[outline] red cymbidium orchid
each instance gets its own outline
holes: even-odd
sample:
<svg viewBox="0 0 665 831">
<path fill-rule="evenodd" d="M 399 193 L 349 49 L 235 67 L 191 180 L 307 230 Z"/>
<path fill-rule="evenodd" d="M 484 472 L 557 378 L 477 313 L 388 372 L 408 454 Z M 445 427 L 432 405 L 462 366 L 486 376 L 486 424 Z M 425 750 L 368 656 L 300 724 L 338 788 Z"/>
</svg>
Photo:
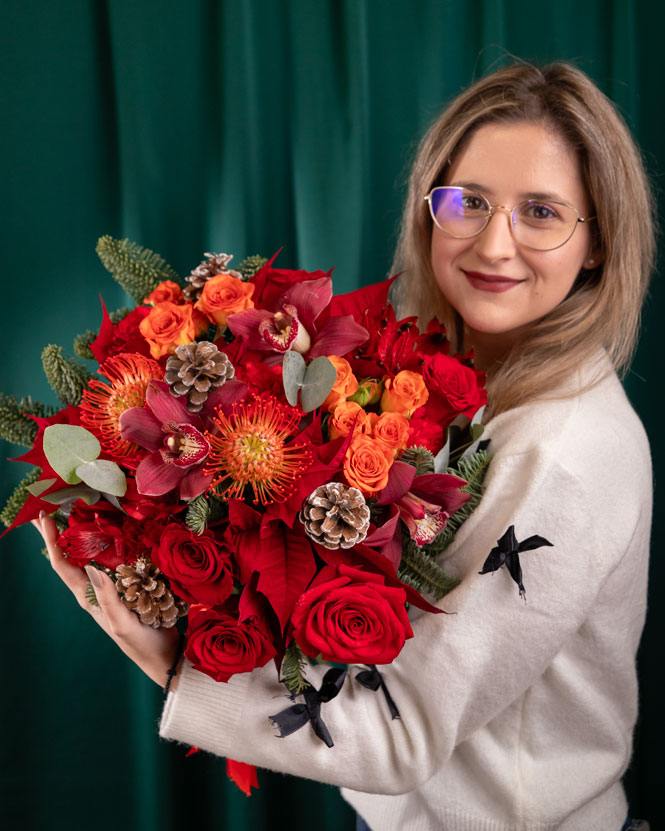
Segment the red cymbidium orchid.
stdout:
<svg viewBox="0 0 665 831">
<path fill-rule="evenodd" d="M 332 296 L 332 281 L 329 275 L 317 279 L 298 282 L 290 287 L 268 308 L 251 308 L 228 317 L 228 325 L 235 337 L 242 337 L 246 348 L 275 353 L 267 358 L 267 362 L 278 363 L 283 353 L 291 349 L 305 355 L 310 359 L 323 355 L 343 355 L 357 347 L 367 339 L 369 333 L 349 315 L 329 318 L 321 325 L 317 320 L 330 304 Z"/>
<path fill-rule="evenodd" d="M 464 479 L 450 474 L 424 474 L 416 476 L 414 467 L 403 462 L 395 461 L 392 466 L 388 486 L 378 494 L 377 501 L 380 505 L 396 504 L 402 520 L 408 528 L 411 537 L 419 546 L 430 542 L 444 529 L 447 519 L 451 516 L 470 499 L 470 494 L 464 492 L 460 489 L 468 484 Z"/>
<path fill-rule="evenodd" d="M 206 428 L 212 425 L 212 417 L 218 407 L 223 411 L 245 396 L 247 388 L 243 382 L 232 380 L 212 392 L 200 413 L 191 413 L 186 406 L 186 398 L 172 396 L 166 382 L 152 381 L 146 392 L 146 407 L 133 407 L 121 414 L 119 422 L 122 437 L 152 452 L 141 461 L 136 470 L 136 483 L 139 493 L 148 496 L 160 496 L 177 488 L 182 499 L 190 500 L 204 492 L 211 484 L 212 476 L 203 472 L 203 466 L 208 457 L 210 446 L 204 435 Z"/>
</svg>

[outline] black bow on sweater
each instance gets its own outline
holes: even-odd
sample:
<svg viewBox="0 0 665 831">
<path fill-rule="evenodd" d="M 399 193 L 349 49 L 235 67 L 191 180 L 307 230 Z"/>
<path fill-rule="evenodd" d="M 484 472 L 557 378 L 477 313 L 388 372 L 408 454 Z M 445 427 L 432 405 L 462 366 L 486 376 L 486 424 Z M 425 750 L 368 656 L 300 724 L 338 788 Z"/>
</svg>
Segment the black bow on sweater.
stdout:
<svg viewBox="0 0 665 831">
<path fill-rule="evenodd" d="M 492 549 L 479 573 L 484 574 L 498 570 L 501 566 L 506 565 L 512 579 L 518 584 L 520 596 L 525 599 L 525 590 L 522 580 L 522 572 L 519 557 L 519 552 L 530 550 L 543 546 L 552 546 L 553 544 L 543 537 L 536 535 L 531 536 L 521 542 L 517 541 L 513 525 L 512 524 L 497 542 L 497 546 Z"/>
<path fill-rule="evenodd" d="M 334 667 L 325 673 L 319 691 L 310 686 L 302 692 L 304 702 L 294 704 L 279 713 L 269 717 L 270 722 L 279 729 L 279 737 L 286 737 L 302 727 L 309 721 L 315 733 L 328 747 L 333 747 L 334 743 L 320 713 L 321 705 L 335 698 L 341 689 L 348 670 Z"/>
</svg>

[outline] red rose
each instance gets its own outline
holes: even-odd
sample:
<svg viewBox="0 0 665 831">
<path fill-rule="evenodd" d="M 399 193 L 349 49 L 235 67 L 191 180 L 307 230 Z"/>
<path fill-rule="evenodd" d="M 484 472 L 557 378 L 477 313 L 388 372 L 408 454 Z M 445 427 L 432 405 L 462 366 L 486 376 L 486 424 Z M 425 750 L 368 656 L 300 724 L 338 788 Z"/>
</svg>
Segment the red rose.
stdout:
<svg viewBox="0 0 665 831">
<path fill-rule="evenodd" d="M 217 541 L 211 532 L 207 530 L 200 535 L 196 535 L 186 527 L 173 522 L 164 529 L 157 549 L 152 552 L 152 560 L 169 579 L 174 592 L 189 603 L 203 603 L 213 606 L 222 604 L 229 596 L 233 588 L 233 582 L 231 574 L 231 554 L 223 544 Z"/>
<path fill-rule="evenodd" d="M 483 386 L 485 379 L 484 373 L 467 366 L 455 358 L 437 352 L 436 355 L 426 356 L 423 368 L 423 377 L 430 392 L 430 398 L 425 407 L 427 418 L 448 423 L 460 414 L 471 418 L 479 408 L 487 403 L 487 395 Z"/>
<path fill-rule="evenodd" d="M 219 681 L 227 681 L 235 673 L 248 672 L 257 667 L 264 666 L 276 653 L 268 632 L 264 630 L 254 617 L 241 623 L 234 615 L 227 612 L 197 606 L 190 607 L 185 655 L 196 669 Z"/>
<path fill-rule="evenodd" d="M 308 591 L 300 596 L 292 616 L 294 638 L 305 654 L 314 657 L 321 655 L 324 660 L 346 663 L 381 664 L 390 663 L 400 652 L 406 639 L 414 636 L 405 609 L 406 592 L 402 588 L 386 586 L 384 576 L 342 565 L 335 567 L 324 567 Z"/>
<path fill-rule="evenodd" d="M 113 326 L 111 340 L 105 352 L 105 357 L 107 358 L 123 352 L 135 352 L 150 357 L 150 346 L 139 330 L 140 323 L 150 312 L 150 308 L 145 306 L 138 306 L 120 321 Z"/>
<path fill-rule="evenodd" d="M 407 443 L 407 447 L 419 446 L 423 446 L 428 449 L 435 455 L 440 451 L 444 444 L 444 426 L 421 415 L 420 411 L 409 421 L 409 431 Z"/>
</svg>

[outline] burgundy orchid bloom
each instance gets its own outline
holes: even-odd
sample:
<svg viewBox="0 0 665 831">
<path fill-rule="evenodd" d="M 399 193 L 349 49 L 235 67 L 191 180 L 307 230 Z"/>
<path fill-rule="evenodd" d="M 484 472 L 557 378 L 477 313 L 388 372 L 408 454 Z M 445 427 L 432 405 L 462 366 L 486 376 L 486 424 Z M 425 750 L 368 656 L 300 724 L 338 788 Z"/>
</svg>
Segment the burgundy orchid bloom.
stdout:
<svg viewBox="0 0 665 831">
<path fill-rule="evenodd" d="M 470 499 L 470 494 L 462 492 L 461 488 L 468 484 L 464 479 L 450 474 L 425 474 L 416 476 L 414 467 L 403 462 L 396 461 L 391 468 L 388 486 L 376 496 L 378 503 L 384 505 L 395 503 L 399 511 L 400 517 L 407 527 L 411 537 L 418 545 L 429 543 L 443 530 L 448 519 Z"/>
<path fill-rule="evenodd" d="M 278 362 L 282 354 L 290 349 L 305 354 L 310 359 L 323 355 L 343 355 L 365 342 L 368 336 L 367 330 L 355 321 L 352 315 L 330 317 L 319 327 L 315 321 L 329 305 L 332 297 L 332 280 L 328 275 L 317 279 L 299 282 L 287 289 L 270 309 L 252 308 L 229 316 L 228 324 L 234 336 L 243 338 L 246 348 L 277 353 L 267 358 L 268 362 Z"/>
<path fill-rule="evenodd" d="M 238 380 L 231 380 L 214 391 L 209 397 L 200 413 L 191 413 L 186 406 L 186 398 L 172 396 L 166 383 L 157 381 L 151 382 L 146 391 L 146 407 L 133 407 L 121 414 L 120 422 L 121 436 L 151 452 L 139 464 L 136 470 L 136 485 L 139 493 L 148 496 L 160 496 L 177 488 L 182 499 L 190 500 L 203 493 L 211 485 L 212 475 L 205 475 L 202 468 L 210 449 L 203 432 L 213 426 L 212 417 L 217 407 L 229 412 L 233 403 L 245 397 L 248 387 Z"/>
</svg>

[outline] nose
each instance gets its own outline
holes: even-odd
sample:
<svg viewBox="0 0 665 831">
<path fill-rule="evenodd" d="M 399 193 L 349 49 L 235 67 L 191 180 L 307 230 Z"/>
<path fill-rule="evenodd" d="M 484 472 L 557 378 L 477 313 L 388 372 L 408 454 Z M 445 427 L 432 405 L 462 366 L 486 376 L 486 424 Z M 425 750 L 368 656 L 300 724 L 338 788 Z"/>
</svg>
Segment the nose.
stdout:
<svg viewBox="0 0 665 831">
<path fill-rule="evenodd" d="M 516 250 L 516 245 L 511 226 L 511 211 L 503 206 L 496 206 L 486 227 L 478 236 L 474 247 L 480 257 L 489 263 L 495 262 L 515 256 Z"/>
</svg>

